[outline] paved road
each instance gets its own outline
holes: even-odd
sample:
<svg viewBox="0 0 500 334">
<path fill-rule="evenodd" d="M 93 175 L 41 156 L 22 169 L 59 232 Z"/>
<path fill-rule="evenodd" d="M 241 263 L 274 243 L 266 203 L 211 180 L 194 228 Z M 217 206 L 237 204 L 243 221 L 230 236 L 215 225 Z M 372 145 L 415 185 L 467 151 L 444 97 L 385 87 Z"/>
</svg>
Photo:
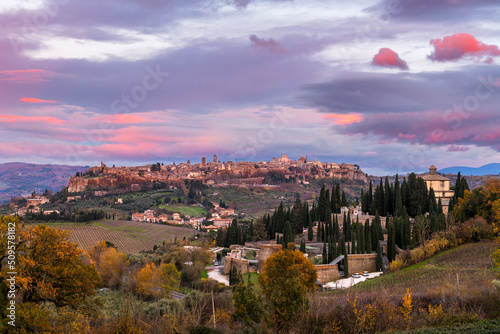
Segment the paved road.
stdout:
<svg viewBox="0 0 500 334">
<path fill-rule="evenodd" d="M 374 278 L 379 276 L 383 273 L 381 272 L 372 272 L 371 274 L 370 272 L 368 277 L 362 276 L 359 278 L 355 278 L 351 277 L 343 279 L 340 279 L 334 282 L 330 282 L 323 285 L 327 288 L 334 289 L 345 289 L 350 287 L 356 284 L 364 281 L 370 278 Z"/>
<path fill-rule="evenodd" d="M 223 283 L 228 286 L 229 286 L 229 281 L 228 276 L 221 275 L 224 267 L 225 266 L 221 265 L 219 266 L 214 266 L 206 267 L 207 273 L 208 273 L 208 277 L 217 281 Z"/>
</svg>

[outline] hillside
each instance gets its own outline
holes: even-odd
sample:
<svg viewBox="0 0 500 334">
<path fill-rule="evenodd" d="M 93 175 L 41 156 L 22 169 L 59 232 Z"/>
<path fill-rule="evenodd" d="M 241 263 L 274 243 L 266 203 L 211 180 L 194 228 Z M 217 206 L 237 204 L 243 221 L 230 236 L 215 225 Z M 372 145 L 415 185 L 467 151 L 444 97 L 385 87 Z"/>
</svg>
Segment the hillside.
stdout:
<svg viewBox="0 0 500 334">
<path fill-rule="evenodd" d="M 67 186 L 71 176 L 74 176 L 77 171 L 82 171 L 89 167 L 77 166 L 53 165 L 45 165 L 13 162 L 15 163 L 8 163 L 0 164 L 0 203 L 6 202 L 12 197 L 30 194 L 33 192 L 42 192 L 46 189 L 56 192 Z"/>
<path fill-rule="evenodd" d="M 460 293 L 467 293 L 481 287 L 488 286 L 498 273 L 497 269 L 490 256 L 498 246 L 492 239 L 476 243 L 466 244 L 439 254 L 427 260 L 409 267 L 397 272 L 385 274 L 379 278 L 366 281 L 355 286 L 352 290 L 360 292 L 380 293 L 390 291 L 391 294 L 404 294 L 407 288 L 411 288 L 413 294 L 432 296 L 454 291 Z"/>
<path fill-rule="evenodd" d="M 176 238 L 181 239 L 185 237 L 192 237 L 196 230 L 181 227 L 144 223 L 129 221 L 102 221 L 89 224 L 81 223 L 53 223 L 45 224 L 48 226 L 71 232 L 70 241 L 76 243 L 81 249 L 86 250 L 101 241 L 108 241 L 114 244 L 118 250 L 127 254 L 134 254 L 143 251 L 152 250 L 155 244 L 160 244 L 164 241 L 172 241 Z"/>
<path fill-rule="evenodd" d="M 498 175 L 500 172 L 500 163 L 492 163 L 476 168 L 472 167 L 460 166 L 455 166 L 446 168 L 439 170 L 440 173 L 447 174 L 458 174 L 459 171 L 463 175 L 473 175 L 477 176 L 492 175 Z"/>
</svg>

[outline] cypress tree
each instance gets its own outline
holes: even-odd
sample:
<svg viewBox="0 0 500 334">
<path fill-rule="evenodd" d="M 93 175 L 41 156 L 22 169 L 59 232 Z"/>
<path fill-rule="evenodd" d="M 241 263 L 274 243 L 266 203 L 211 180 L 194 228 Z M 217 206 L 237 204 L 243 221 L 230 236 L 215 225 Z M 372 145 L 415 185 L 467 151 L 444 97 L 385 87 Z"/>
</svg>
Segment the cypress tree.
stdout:
<svg viewBox="0 0 500 334">
<path fill-rule="evenodd" d="M 365 235 L 365 253 L 370 254 L 371 254 L 373 250 L 372 247 L 372 240 L 371 233 L 370 229 L 365 226 L 365 231 L 367 231 L 367 233 Z"/>
<path fill-rule="evenodd" d="M 346 229 L 347 227 L 346 233 L 347 231 L 346 239 L 347 241 L 351 241 L 352 240 L 351 233 L 351 223 L 350 212 L 349 209 L 347 214 Z"/>
<path fill-rule="evenodd" d="M 331 263 L 333 261 L 334 257 L 334 244 L 332 240 L 331 239 L 328 243 L 328 263 Z"/>
<path fill-rule="evenodd" d="M 365 250 L 366 247 L 365 242 L 365 234 L 364 229 L 362 224 L 359 224 L 360 232 L 360 245 L 358 248 L 358 254 L 362 254 L 366 253 Z"/>
<path fill-rule="evenodd" d="M 376 267 L 377 271 L 381 271 L 383 267 L 382 254 L 380 243 L 377 239 L 376 253 L 377 251 L 376 263 Z"/>
<path fill-rule="evenodd" d="M 344 277 L 349 277 L 348 260 L 348 255 L 346 254 L 344 258 Z"/>
<path fill-rule="evenodd" d="M 392 202 L 393 201 L 392 196 L 392 189 L 391 189 L 388 176 L 386 176 L 385 179 L 385 183 L 384 202 L 384 208 L 387 216 L 388 215 L 393 213 Z"/>
<path fill-rule="evenodd" d="M 351 242 L 351 252 L 349 253 L 353 254 L 356 254 L 355 241 L 354 237 Z"/>
<path fill-rule="evenodd" d="M 347 207 L 348 207 L 348 205 L 347 198 L 344 191 L 342 191 L 342 206 Z"/>
<path fill-rule="evenodd" d="M 309 213 L 309 207 L 307 202 L 305 201 L 303 202 L 302 215 L 302 222 L 303 220 L 302 227 L 304 228 L 308 228 L 309 218 L 310 214 Z"/>
<path fill-rule="evenodd" d="M 387 256 L 390 264 L 391 260 L 392 262 L 393 256 L 392 249 L 393 249 L 392 245 L 393 239 L 393 226 L 388 219 L 386 222 L 387 232 L 388 232 L 387 245 Z"/>
<path fill-rule="evenodd" d="M 325 221 L 326 211 L 326 204 L 327 206 L 326 199 L 326 195 L 325 186 L 324 183 L 321 189 L 320 194 L 318 201 L 318 217 L 319 221 L 323 222 Z"/>
<path fill-rule="evenodd" d="M 431 186 L 429 193 L 429 213 L 434 213 L 438 212 L 437 203 L 435 195 L 435 193 L 432 187 Z"/>
<path fill-rule="evenodd" d="M 340 185 L 339 183 L 336 185 L 335 192 L 337 207 L 337 212 L 335 213 L 340 213 L 340 209 L 342 205 L 341 198 Z"/>
<path fill-rule="evenodd" d="M 327 264 L 328 263 L 327 252 L 327 245 L 325 241 L 323 244 L 322 262 L 323 264 Z"/>
<path fill-rule="evenodd" d="M 302 253 L 306 253 L 306 246 L 305 239 L 302 239 L 301 242 L 300 246 L 300 250 Z"/>
<path fill-rule="evenodd" d="M 275 232 L 278 233 L 283 233 L 284 226 L 285 222 L 285 218 L 286 212 L 285 214 L 283 202 L 281 202 L 278 208 L 276 215 L 276 228 Z"/>
<path fill-rule="evenodd" d="M 369 212 L 371 216 L 372 215 L 376 213 L 375 212 L 374 208 L 372 208 L 373 196 L 373 183 L 371 179 L 370 180 L 368 196 L 368 204 L 367 202 Z"/>
<path fill-rule="evenodd" d="M 438 199 L 438 203 L 437 210 L 438 214 L 443 214 L 443 210 L 441 198 Z"/>
<path fill-rule="evenodd" d="M 293 242 L 294 242 L 294 235 L 291 229 L 291 225 L 289 221 L 286 221 L 284 229 L 283 238 L 283 250 L 286 250 L 287 248 L 288 243 Z"/>
<path fill-rule="evenodd" d="M 308 213 L 308 239 L 309 241 L 313 241 L 313 236 L 314 236 L 312 220 L 310 215 Z"/>
<path fill-rule="evenodd" d="M 332 213 L 337 213 L 337 199 L 335 191 L 335 186 L 332 187 L 332 188 L 330 204 L 330 208 Z"/>
<path fill-rule="evenodd" d="M 338 239 L 340 233 L 339 230 L 338 216 L 336 213 L 335 217 L 334 234 Z"/>
</svg>

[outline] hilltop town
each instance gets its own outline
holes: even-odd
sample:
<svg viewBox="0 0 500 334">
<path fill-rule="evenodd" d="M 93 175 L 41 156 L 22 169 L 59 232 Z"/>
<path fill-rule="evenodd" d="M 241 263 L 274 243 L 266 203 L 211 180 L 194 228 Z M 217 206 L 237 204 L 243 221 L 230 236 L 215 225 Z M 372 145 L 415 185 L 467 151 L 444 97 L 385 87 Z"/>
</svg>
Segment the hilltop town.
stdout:
<svg viewBox="0 0 500 334">
<path fill-rule="evenodd" d="M 90 168 L 86 172 L 70 178 L 68 189 L 68 193 L 80 192 L 90 189 L 103 189 L 136 191 L 166 187 L 178 186 L 186 180 L 198 180 L 208 185 L 255 185 L 278 182 L 302 182 L 306 184 L 312 179 L 327 178 L 333 178 L 368 181 L 367 175 L 356 164 L 347 164 L 327 163 L 316 160 L 309 160 L 307 156 L 292 161 L 285 153 L 278 158 L 274 158 L 270 161 L 260 161 L 256 162 L 246 161 L 235 162 L 231 161 L 222 162 L 214 155 L 212 161 L 207 162 L 205 156 L 200 163 L 192 164 L 189 160 L 184 163 L 165 165 L 159 163 L 135 167 L 109 167 L 103 163 L 99 166 Z"/>
</svg>

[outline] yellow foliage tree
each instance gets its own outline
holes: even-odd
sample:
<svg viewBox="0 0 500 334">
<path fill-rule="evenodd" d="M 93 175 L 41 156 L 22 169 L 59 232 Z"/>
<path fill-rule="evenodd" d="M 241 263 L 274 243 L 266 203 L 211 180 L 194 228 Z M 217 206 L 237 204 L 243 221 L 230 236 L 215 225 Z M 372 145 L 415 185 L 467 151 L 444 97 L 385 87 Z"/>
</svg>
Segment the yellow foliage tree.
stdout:
<svg viewBox="0 0 500 334">
<path fill-rule="evenodd" d="M 153 298 L 169 297 L 171 291 L 177 289 L 180 284 L 180 273 L 172 263 L 167 264 L 163 263 L 160 267 L 156 267 L 153 263 L 148 263 L 137 273 L 136 278 L 137 285 L 136 287 L 137 293 L 146 297 L 155 297 Z"/>
<path fill-rule="evenodd" d="M 493 254 L 490 256 L 492 257 L 495 264 L 499 269 L 500 267 L 500 247 L 497 247 L 497 248 Z M 494 233 L 496 236 L 496 238 L 495 238 L 497 242 L 500 242 L 500 230 L 497 224 L 493 223 L 493 229 Z M 496 276 L 499 278 L 500 278 L 500 273 Z"/>
<path fill-rule="evenodd" d="M 129 262 L 127 261 L 127 257 L 124 253 L 118 252 L 114 247 L 110 247 L 101 254 L 99 259 L 98 266 L 98 272 L 101 279 L 106 286 L 115 288 L 120 286 L 123 273 L 125 272 L 129 265 Z"/>
<path fill-rule="evenodd" d="M 85 265 L 82 260 L 82 250 L 78 249 L 76 244 L 69 242 L 69 232 L 43 226 L 27 227 L 25 233 L 25 242 L 18 254 L 18 281 L 20 285 L 23 301 L 36 303 L 51 302 L 58 307 L 68 306 L 72 308 L 79 308 L 85 304 L 87 297 L 95 294 L 95 287 L 98 282 L 98 277 L 94 265 Z"/>
<path fill-rule="evenodd" d="M 260 275 L 259 280 L 265 300 L 271 312 L 271 322 L 277 326 L 278 330 L 283 330 L 295 314 L 300 310 L 304 310 L 307 305 L 307 292 L 314 290 L 317 277 L 317 273 L 312 263 L 299 251 L 290 249 L 286 249 L 272 255 L 267 259 Z"/>
<path fill-rule="evenodd" d="M 65 307 L 81 311 L 88 311 L 90 304 L 89 297 L 95 294 L 95 287 L 98 282 L 98 276 L 93 264 L 85 264 L 83 260 L 83 251 L 77 248 L 76 244 L 69 242 L 69 233 L 44 226 L 25 226 L 18 218 L 6 217 L 0 217 L 0 246 L 2 250 L 0 254 L 0 284 L 4 284 L 1 291 L 5 291 L 5 280 L 15 275 L 15 301 L 20 302 L 16 324 L 17 329 L 21 331 L 26 327 L 31 331 L 43 333 L 47 329 L 51 330 L 47 312 L 43 310 L 45 306 L 55 306 L 60 310 Z M 3 304 L 7 299 L 7 295 L 2 295 L 0 300 Z"/>
<path fill-rule="evenodd" d="M 180 284 L 180 280 L 181 274 L 176 268 L 174 264 L 170 263 L 164 263 L 159 268 L 161 275 L 161 285 L 163 292 L 164 296 L 170 296 L 170 292 L 179 288 Z"/>
</svg>

